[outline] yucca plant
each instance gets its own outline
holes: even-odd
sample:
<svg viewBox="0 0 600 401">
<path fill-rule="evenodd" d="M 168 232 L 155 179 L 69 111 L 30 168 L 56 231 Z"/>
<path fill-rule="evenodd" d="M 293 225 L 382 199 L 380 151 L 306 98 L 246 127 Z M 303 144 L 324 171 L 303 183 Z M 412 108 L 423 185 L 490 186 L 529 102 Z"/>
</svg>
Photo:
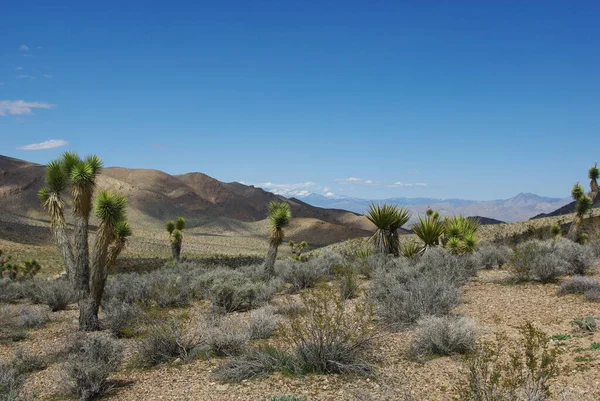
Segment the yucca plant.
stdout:
<svg viewBox="0 0 600 401">
<path fill-rule="evenodd" d="M 476 233 L 480 225 L 479 220 L 472 218 L 467 218 L 461 215 L 459 216 L 446 217 L 444 220 L 444 229 L 445 237 L 443 242 L 447 248 L 456 254 L 465 253 L 471 253 L 475 251 L 477 246 L 477 240 Z"/>
<path fill-rule="evenodd" d="M 424 245 L 420 251 L 423 252 L 433 247 L 437 246 L 440 242 L 440 238 L 444 233 L 444 223 L 432 215 L 426 217 L 418 216 L 418 221 L 413 224 L 412 229 L 415 234 L 423 241 Z"/>
<path fill-rule="evenodd" d="M 185 227 L 185 220 L 183 217 L 179 217 L 174 221 L 170 220 L 166 222 L 165 226 L 168 233 L 171 244 L 172 256 L 174 261 L 179 261 L 180 259 L 182 245 L 183 231 Z"/>
<path fill-rule="evenodd" d="M 592 208 L 593 202 L 591 198 L 585 194 L 583 187 L 577 182 L 573 187 L 571 192 L 573 199 L 577 202 L 576 205 L 575 216 L 568 233 L 568 238 L 574 241 L 578 241 L 580 234 L 581 229 L 585 215 L 590 212 Z"/>
<path fill-rule="evenodd" d="M 398 232 L 402 225 L 406 224 L 411 216 L 410 212 L 406 209 L 385 203 L 384 205 L 369 204 L 369 209 L 366 214 L 367 219 L 373 223 L 377 229 L 371 238 L 374 243 L 374 248 L 379 252 L 385 254 L 393 254 L 398 257 L 400 250 Z"/>
<path fill-rule="evenodd" d="M 411 258 L 415 256 L 420 252 L 422 248 L 417 242 L 412 241 L 403 244 L 400 249 L 400 252 L 402 256 L 407 258 Z"/>
<path fill-rule="evenodd" d="M 600 170 L 596 162 L 589 170 L 588 175 L 590 179 L 590 186 L 591 192 L 590 197 L 591 197 L 593 201 L 594 199 L 598 194 L 600 192 L 600 188 L 598 184 L 599 174 L 600 176 Z"/>
<path fill-rule="evenodd" d="M 82 159 L 76 153 L 65 152 L 60 159 L 50 162 L 46 167 L 46 186 L 38 191 L 38 198 L 49 213 L 51 227 L 62 255 L 67 275 L 77 295 L 79 306 L 79 329 L 85 331 L 99 330 L 98 313 L 108 271 L 126 245 L 126 238 L 131 235 L 131 230 L 126 221 L 126 211 L 127 200 L 123 196 L 104 191 L 99 194 L 94 203 L 92 198 L 95 190 L 97 177 L 102 167 L 101 159 L 95 155 Z M 74 224 L 73 247 L 67 233 L 64 213 L 65 203 L 61 193 L 69 188 L 72 198 L 72 211 Z M 89 220 L 92 210 L 99 222 L 91 259 L 88 242 Z"/>
<path fill-rule="evenodd" d="M 275 270 L 274 268 L 279 245 L 281 244 L 284 238 L 284 233 L 283 229 L 290 223 L 292 216 L 289 203 L 282 201 L 271 201 L 269 204 L 269 211 L 268 218 L 271 224 L 271 231 L 269 245 L 269 249 L 264 264 L 264 271 L 266 276 L 270 278 L 275 275 Z"/>
<path fill-rule="evenodd" d="M 559 224 L 555 223 L 550 227 L 550 231 L 552 235 L 554 238 L 558 238 L 561 236 L 562 232 L 561 226 Z"/>
</svg>

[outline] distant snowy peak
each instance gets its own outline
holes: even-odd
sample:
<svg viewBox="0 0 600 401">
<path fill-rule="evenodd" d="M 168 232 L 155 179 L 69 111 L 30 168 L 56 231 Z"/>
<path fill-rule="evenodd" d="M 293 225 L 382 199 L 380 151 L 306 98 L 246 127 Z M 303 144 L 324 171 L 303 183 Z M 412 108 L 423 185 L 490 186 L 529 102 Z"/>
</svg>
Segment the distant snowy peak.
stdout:
<svg viewBox="0 0 600 401">
<path fill-rule="evenodd" d="M 312 195 L 312 193 L 306 190 L 294 188 L 263 188 L 269 192 L 289 198 L 293 197 L 301 199 Z"/>
</svg>

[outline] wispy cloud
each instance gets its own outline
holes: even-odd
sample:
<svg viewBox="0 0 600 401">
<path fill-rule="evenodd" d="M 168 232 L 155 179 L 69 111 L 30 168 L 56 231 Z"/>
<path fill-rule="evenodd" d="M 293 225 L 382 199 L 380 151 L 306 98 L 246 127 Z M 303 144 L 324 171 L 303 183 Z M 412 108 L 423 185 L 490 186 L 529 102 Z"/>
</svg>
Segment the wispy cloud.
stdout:
<svg viewBox="0 0 600 401">
<path fill-rule="evenodd" d="M 14 69 L 17 71 L 19 71 L 23 70 L 23 67 L 22 66 L 18 66 Z"/>
<path fill-rule="evenodd" d="M 27 45 L 23 44 L 19 47 L 19 51 L 21 51 L 25 52 L 29 51 L 29 47 Z"/>
<path fill-rule="evenodd" d="M 53 75 L 49 74 L 43 74 L 44 79 L 45 78 L 49 78 L 48 79 L 53 77 Z"/>
<path fill-rule="evenodd" d="M 17 75 L 17 78 L 20 79 L 26 79 L 35 80 L 36 78 L 37 77 L 25 74 L 21 74 Z"/>
<path fill-rule="evenodd" d="M 68 144 L 68 142 L 64 140 L 60 139 L 51 139 L 53 140 L 48 140 L 40 143 L 36 143 L 22 146 L 16 149 L 29 151 L 36 150 L 41 150 L 52 149 L 64 146 Z"/>
<path fill-rule="evenodd" d="M 384 182 L 374 181 L 369 179 L 365 179 L 354 177 L 347 178 L 343 178 L 335 179 L 334 181 L 339 184 L 344 185 L 359 185 L 389 188 L 416 188 L 414 187 L 423 188 L 428 187 L 428 185 L 424 183 L 405 183 L 400 181 L 390 182 Z"/>
<path fill-rule="evenodd" d="M 311 188 L 317 185 L 313 182 L 308 181 L 308 182 L 299 183 L 291 184 L 279 184 L 271 182 L 253 183 L 254 184 L 243 183 L 247 185 L 252 185 L 266 189 L 290 189 Z"/>
<path fill-rule="evenodd" d="M 408 173 L 411 174 L 415 174 L 419 173 L 419 170 L 415 169 L 412 169 L 408 170 Z"/>
<path fill-rule="evenodd" d="M 38 108 L 45 109 L 49 109 L 54 107 L 54 105 L 48 103 L 42 102 L 27 102 L 23 100 L 2 100 L 0 103 L 0 116 L 13 115 L 23 115 L 32 114 L 32 109 Z"/>
</svg>

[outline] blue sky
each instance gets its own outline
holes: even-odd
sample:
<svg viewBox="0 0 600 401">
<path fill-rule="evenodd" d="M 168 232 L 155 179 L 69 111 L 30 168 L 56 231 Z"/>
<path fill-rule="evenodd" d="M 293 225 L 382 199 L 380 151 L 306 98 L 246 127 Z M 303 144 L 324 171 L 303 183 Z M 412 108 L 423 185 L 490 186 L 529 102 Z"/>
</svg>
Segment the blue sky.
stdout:
<svg viewBox="0 0 600 401">
<path fill-rule="evenodd" d="M 139 2 L 23 1 L 3 0 L 0 19 L 0 154 L 45 163 L 66 150 L 99 154 L 107 165 L 161 169 L 170 173 L 200 171 L 221 180 L 271 184 L 282 188 L 296 186 L 320 193 L 328 191 L 367 198 L 414 197 L 506 198 L 525 191 L 548 196 L 567 196 L 574 181 L 586 181 L 586 169 L 600 158 L 600 3 L 589 1 L 289 1 Z M 46 147 L 66 145 L 42 150 L 18 149 L 52 140 Z"/>
</svg>

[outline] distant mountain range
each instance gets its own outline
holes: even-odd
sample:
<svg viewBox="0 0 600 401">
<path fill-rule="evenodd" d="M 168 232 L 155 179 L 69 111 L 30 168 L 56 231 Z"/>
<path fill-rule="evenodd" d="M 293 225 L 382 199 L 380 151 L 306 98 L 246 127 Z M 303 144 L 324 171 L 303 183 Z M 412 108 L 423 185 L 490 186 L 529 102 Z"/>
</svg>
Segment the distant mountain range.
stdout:
<svg viewBox="0 0 600 401">
<path fill-rule="evenodd" d="M 388 203 L 406 207 L 415 215 L 424 213 L 429 206 L 443 215 L 461 214 L 467 216 L 479 216 L 504 222 L 524 221 L 543 213 L 550 213 L 570 203 L 570 198 L 556 198 L 544 197 L 530 193 L 521 193 L 509 199 L 484 201 L 480 201 L 452 198 L 448 199 L 428 198 L 411 198 L 401 197 L 376 200 L 351 197 L 330 193 L 322 195 L 303 190 L 286 189 L 271 191 L 283 196 L 296 198 L 314 206 L 332 209 L 342 209 L 362 214 L 367 210 L 370 203 Z"/>
</svg>

